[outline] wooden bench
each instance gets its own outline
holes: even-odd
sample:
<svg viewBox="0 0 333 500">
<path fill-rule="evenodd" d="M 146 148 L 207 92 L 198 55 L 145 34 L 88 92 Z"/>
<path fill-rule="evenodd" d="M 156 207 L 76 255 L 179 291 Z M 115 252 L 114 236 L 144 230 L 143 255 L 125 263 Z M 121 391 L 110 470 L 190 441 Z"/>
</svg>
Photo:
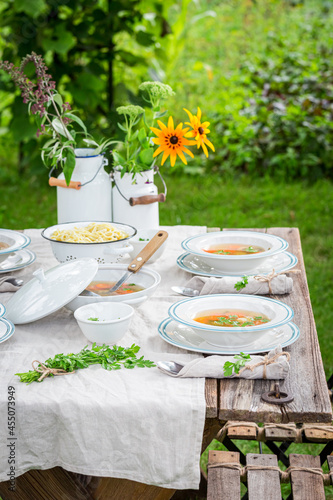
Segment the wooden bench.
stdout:
<svg viewBox="0 0 333 500">
<path fill-rule="evenodd" d="M 245 467 L 240 466 L 239 452 L 214 451 L 210 450 L 208 464 L 208 487 L 207 500 L 239 500 L 241 496 L 241 482 L 246 483 L 248 491 L 246 498 L 250 500 L 282 500 L 281 483 L 291 482 L 293 500 L 325 500 L 325 494 L 324 485 L 333 486 L 333 456 L 327 457 L 328 464 L 330 472 L 325 475 L 322 471 L 319 457 L 316 456 L 289 454 L 290 466 L 286 471 L 279 470 L 277 456 L 267 454 L 247 454 Z"/>
</svg>

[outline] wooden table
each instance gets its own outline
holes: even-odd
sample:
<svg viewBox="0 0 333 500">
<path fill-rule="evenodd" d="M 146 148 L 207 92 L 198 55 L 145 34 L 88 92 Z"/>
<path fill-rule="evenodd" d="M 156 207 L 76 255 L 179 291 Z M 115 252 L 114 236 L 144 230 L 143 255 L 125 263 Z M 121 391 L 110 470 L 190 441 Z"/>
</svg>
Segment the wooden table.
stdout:
<svg viewBox="0 0 333 500">
<path fill-rule="evenodd" d="M 293 320 L 300 329 L 301 335 L 297 341 L 286 349 L 291 355 L 289 376 L 280 385 L 281 389 L 294 397 L 294 401 L 285 406 L 289 421 L 295 423 L 331 423 L 332 413 L 308 288 L 302 252 L 299 232 L 297 228 L 268 228 L 267 230 L 257 229 L 286 239 L 289 244 L 289 251 L 297 256 L 300 273 L 292 275 L 294 284 L 293 293 L 283 296 L 270 296 L 289 305 L 294 311 L 295 315 Z M 122 500 L 137 498 L 167 500 L 175 494 L 174 490 L 160 488 L 130 481 L 113 478 L 92 478 L 81 476 L 57 468 L 46 471 L 32 471 L 17 478 L 17 490 L 14 495 L 9 495 L 6 483 L 0 483 L 0 495 L 6 500 L 29 500 L 34 497 L 34 492 L 44 491 L 38 498 L 75 500 L 79 499 Z M 242 421 L 259 423 L 282 423 L 283 417 L 279 406 L 265 403 L 260 396 L 273 388 L 273 382 L 261 380 L 224 380 L 206 379 L 206 422 L 203 439 L 203 451 L 227 421 Z M 248 426 L 245 432 L 250 433 L 247 438 L 254 437 L 254 427 Z M 245 430 L 240 429 L 234 434 L 239 436 Z"/>
</svg>

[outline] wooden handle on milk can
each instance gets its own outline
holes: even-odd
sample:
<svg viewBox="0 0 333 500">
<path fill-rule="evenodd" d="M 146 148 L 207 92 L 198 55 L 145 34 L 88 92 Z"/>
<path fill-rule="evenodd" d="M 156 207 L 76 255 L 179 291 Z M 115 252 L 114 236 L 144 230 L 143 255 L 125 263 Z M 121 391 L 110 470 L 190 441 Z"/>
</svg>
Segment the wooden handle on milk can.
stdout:
<svg viewBox="0 0 333 500">
<path fill-rule="evenodd" d="M 141 251 L 131 262 L 128 267 L 128 270 L 134 273 L 136 273 L 150 258 L 158 249 L 165 241 L 168 237 L 168 233 L 166 231 L 160 230 L 154 236 Z"/>
<path fill-rule="evenodd" d="M 145 205 L 150 204 L 156 202 L 165 202 L 166 198 L 165 194 L 161 193 L 157 195 L 149 195 L 138 197 L 131 197 L 129 200 L 130 206 L 141 205 Z"/>
<path fill-rule="evenodd" d="M 49 184 L 50 186 L 54 186 L 66 188 L 70 188 L 78 190 L 81 188 L 81 182 L 79 181 L 70 181 L 69 185 L 67 185 L 65 180 L 58 179 L 54 177 L 50 177 L 49 180 Z"/>
</svg>

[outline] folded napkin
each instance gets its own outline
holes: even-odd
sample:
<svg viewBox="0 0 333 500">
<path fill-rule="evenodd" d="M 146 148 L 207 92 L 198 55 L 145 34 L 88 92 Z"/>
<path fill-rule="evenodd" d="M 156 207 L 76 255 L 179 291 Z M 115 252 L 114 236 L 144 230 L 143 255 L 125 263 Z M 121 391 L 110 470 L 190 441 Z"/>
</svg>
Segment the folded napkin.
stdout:
<svg viewBox="0 0 333 500">
<path fill-rule="evenodd" d="M 13 292 L 17 291 L 20 287 L 16 286 L 9 282 L 7 282 L 9 276 L 4 276 L 6 277 L 0 278 L 0 293 L 3 292 Z"/>
<path fill-rule="evenodd" d="M 293 286 L 293 282 L 292 278 L 288 277 L 284 274 L 276 275 L 270 275 L 264 276 L 248 277 L 248 282 L 245 287 L 238 291 L 234 288 L 236 283 L 242 281 L 242 277 L 232 277 L 227 276 L 219 278 L 195 276 L 185 285 L 186 287 L 199 290 L 201 295 L 224 293 L 234 293 L 257 294 L 282 294 L 291 293 Z"/>
<path fill-rule="evenodd" d="M 285 379 L 289 371 L 289 364 L 290 354 L 287 352 L 283 352 L 281 346 L 277 346 L 274 350 L 270 351 L 266 356 L 253 355 L 249 361 L 245 365 L 245 367 L 241 368 L 239 374 L 234 373 L 228 377 L 224 377 L 224 365 L 226 361 L 235 362 L 234 356 L 228 356 L 212 355 L 205 358 L 198 358 L 185 364 L 177 375 L 167 372 L 170 376 L 181 378 L 216 378 L 220 379 L 225 378 L 267 379 L 274 379 L 272 380 Z"/>
</svg>

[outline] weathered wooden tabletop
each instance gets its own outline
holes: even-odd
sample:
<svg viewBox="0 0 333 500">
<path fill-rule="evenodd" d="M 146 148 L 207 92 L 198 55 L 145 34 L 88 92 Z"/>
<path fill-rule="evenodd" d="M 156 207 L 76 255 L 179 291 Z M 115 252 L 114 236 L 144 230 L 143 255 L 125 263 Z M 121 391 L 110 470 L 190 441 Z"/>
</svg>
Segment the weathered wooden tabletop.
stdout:
<svg viewBox="0 0 333 500">
<path fill-rule="evenodd" d="M 286 405 L 286 409 L 290 422 L 301 423 L 332 422 L 332 410 L 329 398 L 314 318 L 308 288 L 299 232 L 298 228 L 270 228 L 257 230 L 280 236 L 289 242 L 289 251 L 298 257 L 298 263 L 295 269 L 300 269 L 300 273 L 292 275 L 293 283 L 293 292 L 286 295 L 269 296 L 288 304 L 295 312 L 293 322 L 300 328 L 300 338 L 293 344 L 285 349 L 291 354 L 290 365 L 290 371 L 286 380 L 280 383 L 281 390 L 294 397 L 294 401 Z M 235 420 L 278 423 L 282 421 L 282 414 L 279 406 L 266 403 L 260 398 L 263 393 L 273 389 L 274 381 L 236 379 L 230 380 L 219 380 L 207 379 L 206 384 L 207 419 L 219 419 L 220 421 Z"/>
</svg>

